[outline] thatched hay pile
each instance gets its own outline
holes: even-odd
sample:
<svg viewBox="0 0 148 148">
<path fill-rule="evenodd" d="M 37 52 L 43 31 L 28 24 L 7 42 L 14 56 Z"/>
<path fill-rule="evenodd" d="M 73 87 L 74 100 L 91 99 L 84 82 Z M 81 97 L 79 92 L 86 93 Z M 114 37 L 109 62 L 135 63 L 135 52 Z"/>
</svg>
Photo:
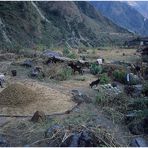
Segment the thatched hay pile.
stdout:
<svg viewBox="0 0 148 148">
<path fill-rule="evenodd" d="M 21 106 L 23 105 L 24 106 L 37 99 L 37 97 L 36 93 L 32 90 L 23 85 L 19 84 L 11 84 L 0 93 L 0 104 L 2 105 L 14 107 Z"/>
</svg>

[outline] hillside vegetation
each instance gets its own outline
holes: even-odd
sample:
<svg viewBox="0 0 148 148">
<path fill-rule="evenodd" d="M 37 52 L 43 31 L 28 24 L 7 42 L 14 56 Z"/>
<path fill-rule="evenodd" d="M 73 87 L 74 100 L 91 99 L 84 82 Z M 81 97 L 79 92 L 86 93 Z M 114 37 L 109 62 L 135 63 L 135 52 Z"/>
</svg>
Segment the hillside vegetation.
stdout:
<svg viewBox="0 0 148 148">
<path fill-rule="evenodd" d="M 51 47 L 61 47 L 66 46 L 71 47 L 89 47 L 106 46 L 114 44 L 117 45 L 122 45 L 125 40 L 129 37 L 134 36 L 126 30 L 116 25 L 108 19 L 103 16 L 95 10 L 93 6 L 87 2 L 0 2 L 0 49 L 15 48 L 20 48 Z"/>
</svg>

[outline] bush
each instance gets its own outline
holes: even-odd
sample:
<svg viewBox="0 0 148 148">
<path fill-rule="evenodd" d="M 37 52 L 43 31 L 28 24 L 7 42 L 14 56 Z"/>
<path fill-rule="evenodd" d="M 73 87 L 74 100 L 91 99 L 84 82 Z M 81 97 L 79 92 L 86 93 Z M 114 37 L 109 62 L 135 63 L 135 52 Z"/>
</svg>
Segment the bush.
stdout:
<svg viewBox="0 0 148 148">
<path fill-rule="evenodd" d="M 96 98 L 96 102 L 97 104 L 104 103 L 106 101 L 106 97 L 103 93 L 99 92 L 98 94 L 97 92 Z"/>
<path fill-rule="evenodd" d="M 63 55 L 67 57 L 72 59 L 76 59 L 77 55 L 73 52 L 71 52 L 68 48 L 64 48 L 63 53 Z"/>
<path fill-rule="evenodd" d="M 91 73 L 95 75 L 98 74 L 102 73 L 102 66 L 95 63 L 93 63 L 92 65 L 91 63 L 90 69 Z"/>
<path fill-rule="evenodd" d="M 77 58 L 77 55 L 74 53 L 69 53 L 67 56 L 68 58 L 75 59 Z"/>
<path fill-rule="evenodd" d="M 72 69 L 70 68 L 65 68 L 61 70 L 57 76 L 57 80 L 63 81 L 64 80 L 70 79 L 72 74 Z"/>
<path fill-rule="evenodd" d="M 100 76 L 100 82 L 98 83 L 103 84 L 108 84 L 110 82 L 110 78 L 108 77 L 106 73 L 102 74 Z"/>
<path fill-rule="evenodd" d="M 122 83 L 126 83 L 126 72 L 120 70 L 116 70 L 113 72 L 113 76 L 115 80 L 121 82 Z"/>
<path fill-rule="evenodd" d="M 63 53 L 64 56 L 68 56 L 66 55 L 70 54 L 70 52 L 68 48 L 64 48 Z"/>
<path fill-rule="evenodd" d="M 143 86 L 143 90 L 142 93 L 146 96 L 148 96 L 148 84 L 146 82 Z"/>
</svg>

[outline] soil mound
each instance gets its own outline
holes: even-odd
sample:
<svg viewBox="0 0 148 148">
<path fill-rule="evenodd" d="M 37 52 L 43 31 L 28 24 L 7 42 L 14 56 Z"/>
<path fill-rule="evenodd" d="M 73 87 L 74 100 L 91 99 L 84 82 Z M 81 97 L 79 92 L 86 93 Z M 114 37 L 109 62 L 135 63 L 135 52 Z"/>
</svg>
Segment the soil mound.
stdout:
<svg viewBox="0 0 148 148">
<path fill-rule="evenodd" d="M 3 105 L 14 107 L 20 106 L 22 105 L 24 106 L 37 99 L 37 93 L 36 95 L 35 91 L 32 90 L 23 85 L 19 84 L 11 84 L 0 93 L 0 104 Z"/>
</svg>

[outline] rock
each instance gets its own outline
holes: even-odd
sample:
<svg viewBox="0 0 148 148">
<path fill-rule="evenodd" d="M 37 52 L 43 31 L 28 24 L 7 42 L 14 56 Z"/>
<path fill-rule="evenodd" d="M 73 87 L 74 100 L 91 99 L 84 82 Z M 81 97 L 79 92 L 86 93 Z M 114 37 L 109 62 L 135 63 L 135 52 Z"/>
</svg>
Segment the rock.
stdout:
<svg viewBox="0 0 148 148">
<path fill-rule="evenodd" d="M 61 147 L 78 147 L 78 142 L 80 137 L 80 133 L 73 133 L 73 135 L 72 135 L 64 141 L 61 145 Z"/>
<path fill-rule="evenodd" d="M 63 55 L 59 53 L 54 51 L 46 50 L 43 52 L 43 56 L 51 58 L 52 57 L 61 57 Z"/>
<path fill-rule="evenodd" d="M 144 132 L 146 134 L 148 134 L 148 117 L 144 119 L 143 120 L 144 124 L 143 122 Z"/>
<path fill-rule="evenodd" d="M 148 134 L 148 117 L 146 117 L 142 119 L 139 121 L 137 121 L 138 117 L 139 116 L 135 113 L 134 112 L 127 114 L 125 117 L 125 123 L 128 124 L 128 127 L 131 133 L 135 135 L 144 134 Z"/>
<path fill-rule="evenodd" d="M 36 111 L 31 119 L 32 122 L 42 122 L 46 121 L 46 116 L 44 112 L 40 111 Z"/>
<path fill-rule="evenodd" d="M 142 85 L 136 85 L 132 86 L 134 87 L 133 97 L 134 96 L 137 97 L 135 96 L 140 96 L 142 92 L 143 88 Z"/>
<path fill-rule="evenodd" d="M 101 85 L 98 87 L 94 89 L 99 90 L 99 87 L 103 88 L 107 93 L 116 94 L 117 95 L 121 93 L 121 91 L 118 87 L 114 87 L 110 84 L 103 84 L 105 85 Z"/>
<path fill-rule="evenodd" d="M 31 77 L 36 77 L 40 74 L 39 73 L 36 69 L 32 69 L 31 72 Z"/>
<path fill-rule="evenodd" d="M 114 81 L 111 85 L 113 86 L 111 87 L 117 87 L 117 83 L 115 82 Z"/>
<path fill-rule="evenodd" d="M 45 133 L 45 138 L 49 138 L 53 136 L 53 134 L 62 129 L 63 127 L 60 125 L 54 125 L 50 127 L 50 129 L 49 127 Z"/>
<path fill-rule="evenodd" d="M 32 67 L 33 65 L 32 61 L 30 60 L 26 60 L 20 65 L 27 67 Z"/>
<path fill-rule="evenodd" d="M 72 134 L 74 135 L 72 135 L 64 141 L 61 145 L 61 147 L 94 147 L 98 146 L 97 141 L 93 134 L 87 131 L 83 131 L 79 133 L 76 132 Z"/>
<path fill-rule="evenodd" d="M 10 147 L 10 145 L 6 139 L 4 137 L 0 136 L 0 147 Z"/>
<path fill-rule="evenodd" d="M 134 120 L 137 116 L 138 115 L 134 112 L 130 113 L 126 115 L 125 116 L 125 122 L 126 124 Z"/>
<path fill-rule="evenodd" d="M 72 90 L 72 94 L 73 94 L 76 95 L 74 94 L 82 95 L 80 91 L 78 90 Z"/>
<path fill-rule="evenodd" d="M 81 134 L 81 136 L 79 140 L 79 146 L 84 147 L 93 147 L 98 144 L 93 141 L 95 140 L 92 134 L 86 131 L 83 131 Z"/>
<path fill-rule="evenodd" d="M 126 93 L 129 94 L 134 97 L 140 96 L 142 93 L 143 88 L 142 85 L 138 84 L 140 85 L 135 85 L 125 86 L 125 88 L 124 88 Z"/>
<path fill-rule="evenodd" d="M 130 80 L 129 78 L 129 83 L 130 85 L 134 85 L 141 84 L 141 80 L 138 76 L 133 74 L 134 73 L 130 73 L 129 76 Z"/>
<path fill-rule="evenodd" d="M 77 103 L 83 103 L 81 102 L 91 103 L 91 100 L 87 95 L 83 94 L 78 90 L 72 90 L 73 97 L 73 101 Z"/>
<path fill-rule="evenodd" d="M 125 53 L 121 54 L 124 56 L 125 56 Z"/>
<path fill-rule="evenodd" d="M 144 134 L 146 132 L 147 126 L 146 124 L 145 126 L 145 121 L 143 120 L 139 122 L 136 122 L 138 121 L 130 123 L 128 126 L 129 129 L 132 134 L 137 135 Z"/>
<path fill-rule="evenodd" d="M 136 137 L 138 138 L 134 138 L 131 143 L 130 146 L 135 147 L 148 147 L 148 141 L 141 137 Z"/>
<path fill-rule="evenodd" d="M 17 71 L 15 70 L 11 70 L 12 76 L 16 76 L 17 75 Z"/>
</svg>

